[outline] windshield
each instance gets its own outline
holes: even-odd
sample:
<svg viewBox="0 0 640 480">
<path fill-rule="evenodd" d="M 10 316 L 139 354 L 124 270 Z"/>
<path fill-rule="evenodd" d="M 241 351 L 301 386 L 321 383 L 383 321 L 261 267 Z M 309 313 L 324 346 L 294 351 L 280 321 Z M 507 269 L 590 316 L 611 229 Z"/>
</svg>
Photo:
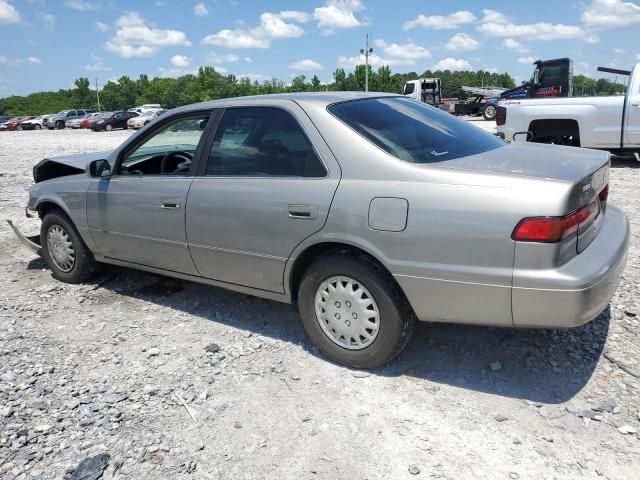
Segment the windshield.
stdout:
<svg viewBox="0 0 640 480">
<path fill-rule="evenodd" d="M 70 110 L 64 110 L 59 112 L 55 115 L 59 116 L 63 116 L 66 115 L 69 111 Z"/>
<path fill-rule="evenodd" d="M 450 114 L 420 102 L 402 97 L 388 97 L 344 102 L 331 105 L 327 110 L 354 130 L 388 153 L 407 162 L 423 164 L 464 157 L 485 152 L 506 145 L 499 138 L 456 118 Z"/>
</svg>

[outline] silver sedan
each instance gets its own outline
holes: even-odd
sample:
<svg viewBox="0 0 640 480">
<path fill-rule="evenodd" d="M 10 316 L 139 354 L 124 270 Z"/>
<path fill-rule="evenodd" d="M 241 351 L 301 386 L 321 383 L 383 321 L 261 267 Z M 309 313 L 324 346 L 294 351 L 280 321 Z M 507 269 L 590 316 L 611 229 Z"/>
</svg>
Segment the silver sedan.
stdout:
<svg viewBox="0 0 640 480">
<path fill-rule="evenodd" d="M 94 274 L 102 263 L 122 265 L 221 287 L 282 302 L 296 302 L 309 339 L 332 360 L 364 369 L 380 366 L 395 357 L 410 339 L 415 320 L 515 327 L 573 327 L 594 319 L 608 304 L 624 269 L 629 239 L 628 220 L 620 210 L 608 204 L 609 156 L 603 152 L 549 145 L 510 144 L 434 108 L 393 94 L 324 93 L 251 97 L 208 102 L 171 110 L 111 152 L 43 159 L 34 169 L 35 184 L 31 187 L 27 213 L 42 220 L 40 237 L 20 239 L 45 257 L 55 278 L 67 282 L 82 282 Z"/>
</svg>

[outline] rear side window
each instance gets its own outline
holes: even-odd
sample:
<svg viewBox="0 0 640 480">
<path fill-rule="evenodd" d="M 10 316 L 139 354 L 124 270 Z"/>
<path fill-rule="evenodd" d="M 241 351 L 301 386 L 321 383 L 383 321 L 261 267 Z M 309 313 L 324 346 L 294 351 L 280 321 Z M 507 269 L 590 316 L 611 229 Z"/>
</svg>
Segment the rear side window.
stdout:
<svg viewBox="0 0 640 480">
<path fill-rule="evenodd" d="M 301 177 L 324 177 L 326 173 L 310 142 L 293 116 L 282 109 L 266 107 L 247 107 L 226 110 L 217 129 L 207 164 L 206 175 L 215 176 L 278 176 Z"/>
<path fill-rule="evenodd" d="M 457 119 L 450 114 L 416 101 L 400 97 L 391 97 L 349 101 L 328 106 L 328 111 L 341 120 L 351 128 L 388 153 L 407 162 L 423 164 L 459 158 L 484 152 L 506 145 L 503 141 L 479 128 Z"/>
</svg>

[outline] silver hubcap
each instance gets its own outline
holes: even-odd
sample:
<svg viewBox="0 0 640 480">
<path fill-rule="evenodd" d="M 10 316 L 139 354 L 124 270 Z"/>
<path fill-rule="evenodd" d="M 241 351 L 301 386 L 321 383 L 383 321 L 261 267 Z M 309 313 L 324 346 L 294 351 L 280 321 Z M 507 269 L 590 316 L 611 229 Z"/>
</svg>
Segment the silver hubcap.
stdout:
<svg viewBox="0 0 640 480">
<path fill-rule="evenodd" d="M 47 247 L 53 262 L 57 268 L 66 273 L 72 270 L 75 262 L 75 254 L 72 241 L 69 235 L 65 229 L 58 225 L 53 225 L 49 230 L 47 234 Z"/>
<path fill-rule="evenodd" d="M 379 333 L 380 317 L 378 307 L 371 294 L 364 286 L 357 281 L 347 276 L 334 276 L 321 283 L 316 292 L 315 299 L 315 313 L 321 328 L 330 340 L 342 347 L 353 350 L 361 350 L 371 345 Z"/>
<path fill-rule="evenodd" d="M 495 115 L 495 107 L 491 106 L 488 106 L 485 111 L 487 115 L 491 117 Z"/>
</svg>

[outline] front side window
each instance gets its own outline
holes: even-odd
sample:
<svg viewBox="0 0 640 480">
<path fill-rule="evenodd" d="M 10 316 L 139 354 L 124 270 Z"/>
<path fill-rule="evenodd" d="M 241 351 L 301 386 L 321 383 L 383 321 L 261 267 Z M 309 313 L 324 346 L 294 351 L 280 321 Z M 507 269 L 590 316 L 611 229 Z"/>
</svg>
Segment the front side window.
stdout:
<svg viewBox="0 0 640 480">
<path fill-rule="evenodd" d="M 454 159 L 485 152 L 506 145 L 503 141 L 479 128 L 457 119 L 450 114 L 420 102 L 402 97 L 378 98 L 350 101 L 333 104 L 328 107 L 329 112 L 374 144 L 391 155 L 411 163 L 431 163 Z"/>
<path fill-rule="evenodd" d="M 216 132 L 206 169 L 206 175 L 217 176 L 282 176 L 305 177 L 324 177 L 326 173 L 310 142 L 293 116 L 282 109 L 266 107 L 232 108 L 226 110 Z"/>
<path fill-rule="evenodd" d="M 119 168 L 119 173 L 123 175 L 184 175 L 189 174 L 194 155 L 208 121 L 209 115 L 200 115 L 192 117 L 177 119 L 164 125 L 160 129 L 156 130 L 140 145 L 130 152 L 126 154 Z"/>
<path fill-rule="evenodd" d="M 404 89 L 404 95 L 409 95 L 414 93 L 415 89 L 415 84 L 413 83 L 406 83 Z"/>
</svg>

